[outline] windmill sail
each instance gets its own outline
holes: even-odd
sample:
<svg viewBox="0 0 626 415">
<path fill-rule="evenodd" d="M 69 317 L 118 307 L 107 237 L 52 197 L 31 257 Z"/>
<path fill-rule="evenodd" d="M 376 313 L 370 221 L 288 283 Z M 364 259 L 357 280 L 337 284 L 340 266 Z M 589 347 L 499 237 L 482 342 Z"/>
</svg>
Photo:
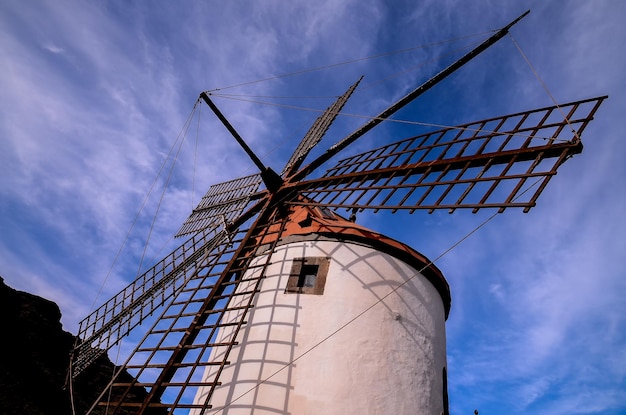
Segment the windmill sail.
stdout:
<svg viewBox="0 0 626 415">
<path fill-rule="evenodd" d="M 271 241 L 266 248 L 271 249 L 278 241 L 282 229 L 275 213 L 270 215 L 262 214 L 252 228 L 244 227 L 232 235 L 229 241 L 218 246 L 213 255 L 198 261 L 197 270 L 166 308 L 123 366 L 133 374 L 133 380 L 125 379 L 121 370 L 112 379 L 108 389 L 102 392 L 99 404 L 108 406 L 113 412 L 120 408 L 136 408 L 140 414 L 145 410 L 157 409 L 192 408 L 203 409 L 210 408 L 209 400 L 211 393 L 205 393 L 201 402 L 190 403 L 200 387 L 213 388 L 219 383 L 218 379 L 222 368 L 228 364 L 228 354 L 236 342 L 237 333 L 244 324 L 248 310 L 252 307 L 258 285 L 263 278 L 267 263 L 258 264 L 253 276 L 242 280 L 243 272 L 254 269 L 250 265 L 254 253 L 264 241 Z M 135 402 L 127 397 L 136 386 L 148 387 L 149 392 L 143 402 Z M 218 331 L 227 328 L 233 333 L 226 339 L 216 342 Z M 216 368 L 212 380 L 202 379 L 208 365 Z M 219 349 L 222 358 L 217 361 L 209 361 L 208 355 L 214 349 Z M 239 316 L 234 322 L 221 320 L 225 313 L 234 313 Z M 120 401 L 110 402 L 106 399 L 109 394 L 120 397 Z M 248 288 L 244 290 L 235 289 L 242 283 Z"/>
<path fill-rule="evenodd" d="M 411 212 L 421 208 L 425 210 L 471 208 L 475 212 L 481 208 L 495 208 L 522 207 L 526 211 L 534 206 L 537 198 L 558 167 L 569 157 L 582 151 L 582 144 L 578 138 L 606 96 L 498 117 L 432 132 L 410 138 L 341 160 L 321 178 L 293 184 L 310 202 L 295 201 L 290 203 L 298 204 L 315 203 L 334 208 L 389 210 L 407 209 Z M 524 192 L 523 188 L 530 178 L 539 182 L 532 192 Z M 508 192 L 496 192 L 497 188 L 506 188 Z M 564 119 L 561 111 L 567 112 Z"/>
<path fill-rule="evenodd" d="M 358 81 L 348 88 L 349 89 L 330 106 L 325 111 L 322 115 L 317 118 L 296 149 L 287 163 L 281 175 L 283 177 L 287 177 L 297 170 L 311 150 L 319 143 L 331 125 L 362 79 L 362 76 Z"/>
<path fill-rule="evenodd" d="M 176 234 L 177 237 L 197 232 L 202 230 L 217 227 L 234 220 L 241 214 L 252 199 L 259 188 L 262 180 L 260 174 L 255 174 L 211 186 L 206 194 L 198 205 Z"/>
<path fill-rule="evenodd" d="M 185 286 L 189 278 L 197 272 L 197 263 L 203 259 L 212 259 L 214 252 L 227 238 L 227 232 L 224 230 L 212 236 L 207 232 L 195 235 L 144 273 L 121 291 L 80 322 L 78 336 L 82 341 L 73 349 L 74 359 L 71 376 L 76 377 L 95 360 L 116 344 L 134 328 L 139 325 L 148 317 Z"/>
<path fill-rule="evenodd" d="M 116 344 L 129 333 L 186 287 L 190 279 L 199 272 L 206 262 L 216 261 L 218 253 L 222 251 L 224 246 L 233 243 L 232 233 L 258 212 L 262 204 L 256 203 L 234 221 L 223 227 L 217 226 L 201 230 L 139 277 L 80 322 L 78 336 L 81 341 L 73 349 L 72 377 L 76 377 L 95 360 Z"/>
</svg>

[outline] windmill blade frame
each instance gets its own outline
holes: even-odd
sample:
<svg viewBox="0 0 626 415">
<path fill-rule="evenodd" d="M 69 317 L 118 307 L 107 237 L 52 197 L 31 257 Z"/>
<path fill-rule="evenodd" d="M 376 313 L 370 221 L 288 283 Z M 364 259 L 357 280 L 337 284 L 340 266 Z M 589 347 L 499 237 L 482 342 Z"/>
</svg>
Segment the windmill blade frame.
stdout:
<svg viewBox="0 0 626 415">
<path fill-rule="evenodd" d="M 335 102 L 325 110 L 323 114 L 318 117 L 303 138 L 285 166 L 281 175 L 284 178 L 289 176 L 299 169 L 309 153 L 322 139 L 352 94 L 363 78 L 363 76 L 352 85 L 348 89 L 343 95 L 339 96 Z"/>
<path fill-rule="evenodd" d="M 263 205 L 263 199 L 249 208 L 236 219 L 218 231 L 220 225 L 210 229 L 201 230 L 111 298 L 79 323 L 78 341 L 72 352 L 71 377 L 75 378 L 100 356 L 116 345 L 135 328 L 140 325 L 150 316 L 180 292 L 198 271 L 198 267 L 206 260 L 213 258 L 226 242 L 232 243 L 233 234 L 247 221 L 257 213 Z"/>
<path fill-rule="evenodd" d="M 201 231 L 208 228 L 213 228 L 222 226 L 235 220 L 243 212 L 250 202 L 261 197 L 265 192 L 258 192 L 262 180 L 260 174 L 247 175 L 236 179 L 213 185 L 209 189 L 198 205 L 179 229 L 175 236 L 178 237 Z"/>
<path fill-rule="evenodd" d="M 217 256 L 198 265 L 197 271 L 177 294 L 121 367 L 130 371 L 134 378 L 127 379 L 122 368 L 115 374 L 108 387 L 103 391 L 91 410 L 98 406 L 107 406 L 115 413 L 122 408 L 138 408 L 139 414 L 146 410 L 186 408 L 209 409 L 210 390 L 200 403 L 185 403 L 180 400 L 196 394 L 201 387 L 213 388 L 218 385 L 220 369 L 227 365 L 228 354 L 236 342 L 237 333 L 245 321 L 248 310 L 252 308 L 256 287 L 264 277 L 264 271 L 268 263 L 249 266 L 255 252 L 265 244 L 268 250 L 279 241 L 283 228 L 275 223 L 285 223 L 285 219 L 277 220 L 283 210 L 276 197 L 264 200 L 264 208 L 252 226 L 239 228 L 226 243 L 221 244 Z M 232 335 L 228 341 L 215 342 L 217 330 L 234 326 Z M 137 386 L 146 388 L 149 392 L 142 402 L 136 402 L 129 395 Z M 225 352 L 217 362 L 209 362 L 207 354 L 214 348 L 222 348 Z M 207 367 L 218 365 L 213 381 L 201 380 Z M 239 313 L 235 323 L 222 321 L 224 314 L 230 312 Z M 242 279 L 243 273 L 257 267 L 254 278 Z M 236 289 L 242 283 L 252 284 L 252 289 L 241 292 Z M 236 296 L 239 302 L 233 306 L 232 301 Z M 108 400 L 109 395 L 115 397 L 115 401 Z"/>
<path fill-rule="evenodd" d="M 341 160 L 320 178 L 292 184 L 308 201 L 292 201 L 291 204 L 318 204 L 333 208 L 379 211 L 385 209 L 395 212 L 401 208 L 409 211 L 445 209 L 451 212 L 459 208 L 471 208 L 474 213 L 483 208 L 496 208 L 501 211 L 511 207 L 522 207 L 526 211 L 535 206 L 536 199 L 561 164 L 570 157 L 582 151 L 582 143 L 579 138 L 601 104 L 608 97 L 604 96 L 497 117 L 418 135 Z M 533 192 L 526 192 L 523 188 L 529 179 L 539 179 L 539 184 Z M 507 187 L 510 192 L 502 194 L 495 190 Z M 568 112 L 562 119 L 562 111 Z"/>
<path fill-rule="evenodd" d="M 228 239 L 226 230 L 223 230 L 209 238 L 208 233 L 199 233 L 191 238 L 136 279 L 79 323 L 78 337 L 80 341 L 73 350 L 72 376 L 75 378 L 100 356 L 117 344 L 134 329 L 183 288 L 190 276 L 194 274 L 197 262 L 204 256 L 208 256 Z"/>
</svg>

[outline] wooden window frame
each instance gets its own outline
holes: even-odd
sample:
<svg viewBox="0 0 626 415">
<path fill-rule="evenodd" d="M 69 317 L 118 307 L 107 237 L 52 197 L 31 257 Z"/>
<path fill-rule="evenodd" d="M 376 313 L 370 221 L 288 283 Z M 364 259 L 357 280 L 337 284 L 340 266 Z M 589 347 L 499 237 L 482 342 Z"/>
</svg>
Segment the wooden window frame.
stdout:
<svg viewBox="0 0 626 415">
<path fill-rule="evenodd" d="M 289 276 L 285 293 L 293 293 L 319 295 L 323 295 L 325 285 L 330 263 L 330 257 L 299 257 L 293 259 L 291 270 Z M 313 287 L 304 287 L 298 285 L 303 276 L 302 272 L 306 266 L 317 266 L 317 270 L 315 284 Z"/>
</svg>

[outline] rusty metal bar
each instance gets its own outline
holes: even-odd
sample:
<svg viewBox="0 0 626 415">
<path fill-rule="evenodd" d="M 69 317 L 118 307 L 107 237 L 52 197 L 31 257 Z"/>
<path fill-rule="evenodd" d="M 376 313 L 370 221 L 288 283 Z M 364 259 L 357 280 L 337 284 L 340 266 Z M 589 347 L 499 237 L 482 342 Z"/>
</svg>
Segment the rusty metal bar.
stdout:
<svg viewBox="0 0 626 415">
<path fill-rule="evenodd" d="M 282 178 L 270 168 L 265 166 L 226 118 L 212 101 L 206 92 L 201 92 L 200 97 L 210 108 L 243 149 L 260 171 L 261 177 L 267 189 L 271 192 L 276 191 L 282 184 Z"/>
<path fill-rule="evenodd" d="M 465 190 L 457 200 L 455 204 L 460 205 L 465 199 L 473 189 L 476 183 L 479 183 L 485 173 L 491 166 L 491 161 L 485 162 L 485 164 L 477 175 L 475 181 L 470 182 Z M 453 213 L 455 209 L 451 209 L 448 213 Z"/>
<path fill-rule="evenodd" d="M 341 151 L 399 110 L 427 91 L 470 61 L 494 44 L 507 34 L 510 28 L 527 15 L 531 11 L 527 11 L 498 31 L 478 46 L 455 62 L 415 89 L 379 114 L 361 127 L 327 150 L 326 152 L 296 173 L 294 175 L 292 181 L 300 180 L 325 163 Z"/>
</svg>

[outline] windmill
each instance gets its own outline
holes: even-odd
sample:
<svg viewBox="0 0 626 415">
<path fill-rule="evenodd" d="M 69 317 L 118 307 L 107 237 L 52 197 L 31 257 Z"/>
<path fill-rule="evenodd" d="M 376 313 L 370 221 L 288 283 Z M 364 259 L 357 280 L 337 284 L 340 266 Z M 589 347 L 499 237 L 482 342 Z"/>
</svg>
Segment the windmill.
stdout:
<svg viewBox="0 0 626 415">
<path fill-rule="evenodd" d="M 305 160 L 330 127 L 361 80 L 352 85 L 314 123 L 280 174 L 265 166 L 205 92 L 198 98 L 208 105 L 253 161 L 261 172 L 212 186 L 177 233 L 186 241 L 81 322 L 72 361 L 72 377 L 76 377 L 158 309 L 164 309 L 122 367 L 133 374 L 132 379 L 119 370 L 91 410 L 95 413 L 104 406 L 112 413 L 359 413 L 447 412 L 447 399 L 444 325 L 450 306 L 450 290 L 440 270 L 428 259 L 407 246 L 361 226 L 337 213 L 340 208 L 354 214 L 364 210 L 418 211 L 521 208 L 528 212 L 560 165 L 582 150 L 581 135 L 606 96 L 495 117 L 411 137 L 335 162 L 320 178 L 312 175 L 351 144 L 505 36 L 524 14 L 307 164 Z M 136 389 L 145 387 L 146 395 L 137 397 Z M 341 340 L 329 346 L 330 337 Z M 358 318 L 369 312 L 376 317 Z"/>
</svg>

